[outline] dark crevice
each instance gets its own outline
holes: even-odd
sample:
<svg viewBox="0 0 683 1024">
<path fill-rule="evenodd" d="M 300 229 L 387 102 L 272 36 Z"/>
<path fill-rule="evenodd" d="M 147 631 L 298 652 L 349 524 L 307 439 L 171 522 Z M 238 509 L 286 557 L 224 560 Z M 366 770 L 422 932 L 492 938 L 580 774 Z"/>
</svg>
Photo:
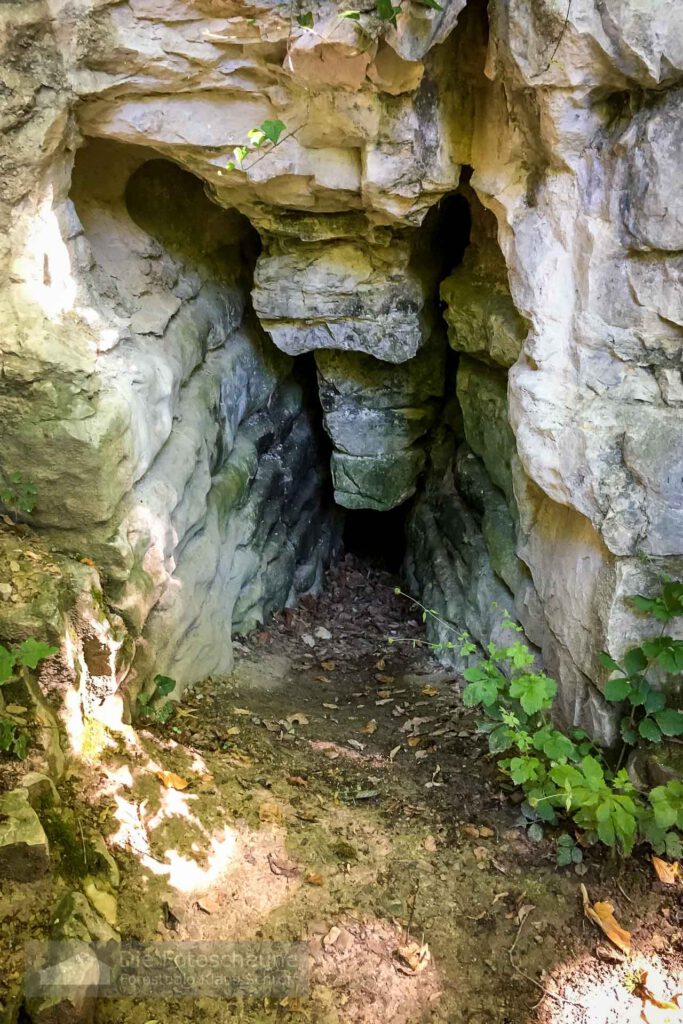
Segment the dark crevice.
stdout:
<svg viewBox="0 0 683 1024">
<path fill-rule="evenodd" d="M 406 539 L 405 528 L 412 501 L 408 500 L 400 506 L 385 512 L 364 509 L 347 511 L 343 536 L 344 552 L 355 555 L 373 568 L 386 571 L 394 574 L 399 572 L 404 559 Z"/>
</svg>

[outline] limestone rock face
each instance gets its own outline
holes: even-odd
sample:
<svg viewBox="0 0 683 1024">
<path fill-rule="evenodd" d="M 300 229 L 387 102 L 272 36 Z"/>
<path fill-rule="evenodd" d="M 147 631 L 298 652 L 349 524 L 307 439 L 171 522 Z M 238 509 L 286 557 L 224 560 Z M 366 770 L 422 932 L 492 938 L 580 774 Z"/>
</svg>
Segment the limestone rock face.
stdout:
<svg viewBox="0 0 683 1024">
<path fill-rule="evenodd" d="M 318 384 L 326 430 L 333 442 L 332 469 L 336 503 L 348 508 L 369 508 L 385 511 L 402 503 L 415 491 L 418 476 L 424 465 L 424 440 L 436 420 L 444 385 L 445 348 L 437 336 L 414 359 L 396 366 L 368 356 L 330 351 L 316 353 Z"/>
<path fill-rule="evenodd" d="M 304 244 L 292 240 L 276 243 L 258 259 L 253 294 L 254 308 L 261 322 L 279 348 L 292 355 L 323 349 L 363 352 L 386 361 L 400 363 L 413 357 L 427 336 L 421 313 L 425 301 L 424 288 L 416 273 L 409 267 L 410 249 L 405 242 L 383 233 L 381 243 L 373 245 L 356 242 L 349 239 Z"/>
<path fill-rule="evenodd" d="M 39 819 L 29 800 L 29 795 L 26 789 L 20 788 L 3 794 L 0 798 L 0 870 L 4 878 L 19 881 L 31 881 L 49 871 L 49 850 L 48 841 Z"/>
<path fill-rule="evenodd" d="M 647 628 L 625 599 L 683 571 L 682 200 L 678 174 L 683 70 L 683 7 L 675 0 L 574 0 L 569 9 L 553 0 L 447 0 L 441 12 L 404 0 L 394 27 L 364 3 L 357 20 L 341 17 L 337 4 L 317 0 L 300 20 L 271 0 L 129 0 L 79 0 L 69 4 L 0 4 L 4 81 L 0 159 L 1 473 L 27 472 L 39 493 L 32 522 L 60 552 L 93 559 L 102 572 L 106 601 L 119 611 L 137 645 L 136 671 L 174 665 L 182 682 L 230 667 L 228 636 L 316 585 L 337 538 L 334 513 L 325 507 L 326 481 L 317 410 L 322 403 L 338 504 L 390 509 L 417 490 L 407 562 L 414 585 L 484 641 L 498 627 L 483 606 L 497 594 L 506 600 L 560 682 L 562 711 L 608 740 L 613 726 L 600 695 L 599 649 L 617 656 Z M 424 369 L 439 324 L 438 281 L 451 349 L 439 383 Z M 278 144 L 249 149 L 253 128 L 280 121 Z M 471 212 L 469 235 L 447 215 L 455 191 Z"/>
</svg>

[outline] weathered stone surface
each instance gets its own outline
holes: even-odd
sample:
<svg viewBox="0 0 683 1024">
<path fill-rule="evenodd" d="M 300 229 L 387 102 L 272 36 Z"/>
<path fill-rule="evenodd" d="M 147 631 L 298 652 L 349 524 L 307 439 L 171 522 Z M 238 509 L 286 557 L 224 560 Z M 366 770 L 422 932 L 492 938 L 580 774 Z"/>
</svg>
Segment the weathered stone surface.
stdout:
<svg viewBox="0 0 683 1024">
<path fill-rule="evenodd" d="M 479 643 L 502 642 L 511 635 L 501 626 L 504 610 L 513 613 L 514 596 L 495 567 L 518 581 L 521 566 L 512 567 L 513 553 L 507 549 L 511 520 L 504 520 L 504 498 L 488 480 L 482 466 L 475 470 L 469 463 L 478 461 L 465 444 L 455 453 L 457 442 L 451 430 L 441 429 L 429 451 L 429 464 L 424 487 L 415 502 L 407 527 L 407 552 L 404 568 L 411 591 L 451 626 L 447 627 L 431 617 L 427 620 L 427 634 L 431 642 L 454 645 L 438 652 L 440 660 L 460 670 L 471 660 L 460 655 L 458 638 L 465 631 Z M 497 537 L 490 554 L 481 523 L 488 518 L 488 534 Z M 476 476 L 484 480 L 484 493 L 475 491 Z M 496 536 L 496 519 L 504 521 L 500 536 Z M 466 492 L 474 498 L 472 506 L 462 496 Z"/>
<path fill-rule="evenodd" d="M 5 878 L 22 882 L 27 882 L 39 877 L 49 871 L 49 848 L 48 841 L 37 814 L 29 802 L 28 791 L 20 788 L 6 793 L 0 796 L 0 875 Z"/>
<path fill-rule="evenodd" d="M 481 361 L 508 368 L 519 358 L 527 326 L 514 306 L 507 282 L 507 270 L 495 237 L 495 228 L 491 223 L 492 215 L 473 203 L 473 212 L 479 214 L 472 228 L 472 237 L 461 265 L 441 283 L 441 297 L 447 305 L 444 312 L 450 346 Z"/>
<path fill-rule="evenodd" d="M 252 296 L 257 315 L 277 346 L 291 355 L 322 349 L 364 352 L 386 361 L 400 363 L 414 356 L 427 336 L 422 310 L 425 299 L 425 290 L 416 272 L 409 267 L 410 249 L 407 243 L 383 234 L 379 245 L 350 241 L 307 244 L 279 242 L 258 259 Z"/>
<path fill-rule="evenodd" d="M 515 439 L 509 424 L 507 402 L 507 382 L 505 374 L 463 356 L 459 362 L 457 376 L 457 393 L 463 416 L 465 438 L 472 449 L 482 460 L 493 483 L 505 494 L 511 508 L 514 508 L 514 501 L 511 463 L 516 452 Z"/>
<path fill-rule="evenodd" d="M 45 963 L 38 960 L 32 964 L 27 980 L 27 997 L 26 1005 L 30 1018 L 36 1024 L 60 1024 L 67 1021 L 77 1024 L 89 1024 L 93 1020 L 98 988 L 111 984 L 108 950 L 115 950 L 120 940 L 118 933 L 97 912 L 83 893 L 75 891 L 66 894 L 55 908 Z"/>
<path fill-rule="evenodd" d="M 424 464 L 423 443 L 438 414 L 444 385 L 445 347 L 441 338 L 435 336 L 411 361 L 394 365 L 365 355 L 327 351 L 317 352 L 318 386 L 326 430 L 333 442 L 332 469 L 336 502 L 345 507 L 387 510 L 401 503 L 414 492 L 418 476 Z"/>
</svg>

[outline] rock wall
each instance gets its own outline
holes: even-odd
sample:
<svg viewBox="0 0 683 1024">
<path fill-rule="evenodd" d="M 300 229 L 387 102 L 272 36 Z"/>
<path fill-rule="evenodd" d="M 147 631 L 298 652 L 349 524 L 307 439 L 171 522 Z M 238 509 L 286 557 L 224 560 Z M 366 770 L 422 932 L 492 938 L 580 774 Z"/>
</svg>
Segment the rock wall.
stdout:
<svg viewBox="0 0 683 1024">
<path fill-rule="evenodd" d="M 28 465 L 39 492 L 34 521 L 60 550 L 88 554 L 104 571 L 106 596 L 137 635 L 139 671 L 156 659 L 186 678 L 227 667 L 230 645 L 215 648 L 216 631 L 248 626 L 317 583 L 336 536 L 326 494 L 317 400 L 331 441 L 335 500 L 349 507 L 392 508 L 417 491 L 407 562 L 412 585 L 482 641 L 498 628 L 490 598 L 507 603 L 560 681 L 562 711 L 610 740 L 612 724 L 600 695 L 599 650 L 618 655 L 644 625 L 627 609 L 626 595 L 652 586 L 660 573 L 683 574 L 681 263 L 683 216 L 676 162 L 683 83 L 683 12 L 674 0 L 528 0 L 447 0 L 441 12 L 404 0 L 395 27 L 380 20 L 370 2 L 353 21 L 325 0 L 291 12 L 268 0 L 245 5 L 237 0 L 77 0 L 56 4 L 37 0 L 3 5 L 5 92 L 1 218 L 4 229 L 0 409 L 7 427 L 0 459 L 3 474 Z M 252 152 L 231 171 L 227 164 L 252 129 L 271 118 L 286 125 L 276 147 Z M 455 194 L 470 210 L 469 240 L 446 212 Z M 315 352 L 318 397 L 311 372 L 291 360 Z M 436 290 L 439 279 L 450 348 L 447 360 Z"/>
</svg>

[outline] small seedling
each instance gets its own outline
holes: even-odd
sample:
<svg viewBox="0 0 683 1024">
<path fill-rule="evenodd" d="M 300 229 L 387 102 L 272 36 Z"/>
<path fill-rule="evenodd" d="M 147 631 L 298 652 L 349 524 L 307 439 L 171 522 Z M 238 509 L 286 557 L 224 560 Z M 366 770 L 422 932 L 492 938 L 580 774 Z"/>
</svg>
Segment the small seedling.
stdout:
<svg viewBox="0 0 683 1024">
<path fill-rule="evenodd" d="M 151 691 L 140 693 L 137 699 L 139 717 L 161 724 L 168 722 L 175 710 L 174 703 L 169 700 L 163 700 L 176 688 L 176 681 L 170 677 L 158 674 L 154 678 L 154 687 Z"/>
<path fill-rule="evenodd" d="M 11 473 L 0 490 L 0 503 L 11 516 L 16 524 L 22 514 L 30 514 L 35 507 L 37 490 L 36 485 L 29 481 L 25 481 L 21 472 Z"/>
</svg>

